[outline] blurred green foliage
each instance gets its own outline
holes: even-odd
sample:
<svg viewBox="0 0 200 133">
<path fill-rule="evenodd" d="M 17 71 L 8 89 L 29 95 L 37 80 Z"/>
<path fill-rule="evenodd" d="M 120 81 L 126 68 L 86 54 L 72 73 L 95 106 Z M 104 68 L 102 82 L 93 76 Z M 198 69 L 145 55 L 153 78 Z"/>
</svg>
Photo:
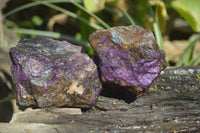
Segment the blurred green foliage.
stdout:
<svg viewBox="0 0 200 133">
<path fill-rule="evenodd" d="M 93 13 L 101 11 L 104 7 L 105 5 L 105 0 L 83 0 L 83 3 L 85 7 L 89 12 L 93 12 Z"/>
<path fill-rule="evenodd" d="M 32 19 L 32 24 L 36 26 L 41 26 L 43 24 L 43 20 L 38 16 L 33 16 Z"/>
<path fill-rule="evenodd" d="M 199 32 L 200 32 L 200 1 L 198 0 L 174 0 L 170 1 L 168 0 L 164 0 L 166 4 L 167 4 L 173 8 L 182 16 L 186 19 L 191 26 L 194 31 Z"/>
<path fill-rule="evenodd" d="M 63 13 L 75 19 L 79 20 L 80 31 L 76 33 L 76 35 L 72 36 L 60 33 L 41 30 L 36 30 L 35 26 L 36 27 L 41 25 L 44 23 L 42 18 L 41 18 L 35 14 L 30 21 L 22 21 L 20 26 L 13 23 L 7 26 L 7 30 L 16 32 L 21 34 L 25 34 L 34 35 L 31 37 L 38 36 L 36 35 L 51 37 L 57 39 L 63 39 L 68 41 L 82 46 L 86 49 L 89 54 L 94 54 L 93 50 L 90 46 L 87 40 L 89 35 L 96 30 L 109 28 L 116 25 L 113 20 L 117 17 L 117 20 L 121 20 L 118 22 L 123 25 L 137 24 L 145 28 L 150 29 L 155 33 L 155 37 L 158 44 L 163 50 L 164 48 L 162 35 L 165 31 L 168 17 L 167 8 L 172 8 L 176 10 L 180 15 L 186 19 L 195 32 L 200 32 L 199 24 L 200 22 L 200 14 L 198 6 L 200 3 L 196 0 L 158 0 L 129 0 L 125 1 L 125 6 L 131 8 L 132 12 L 128 12 L 128 9 L 120 7 L 116 2 L 123 2 L 123 0 L 56 0 L 33 0 L 28 3 L 14 9 L 8 12 L 4 15 L 4 19 L 13 14 L 16 14 L 20 11 L 37 6 L 42 5 L 51 8 L 59 13 Z M 200 55 L 197 57 L 193 57 L 193 52 L 197 41 L 200 40 L 199 35 L 200 34 L 196 34 L 190 38 L 188 42 L 188 47 L 187 47 L 177 63 L 176 66 L 198 64 Z M 59 5 L 62 3 L 69 3 L 78 9 L 75 11 L 68 10 Z M 108 17 L 112 17 L 112 20 L 108 20 Z M 132 7 L 134 4 L 134 8 Z"/>
</svg>

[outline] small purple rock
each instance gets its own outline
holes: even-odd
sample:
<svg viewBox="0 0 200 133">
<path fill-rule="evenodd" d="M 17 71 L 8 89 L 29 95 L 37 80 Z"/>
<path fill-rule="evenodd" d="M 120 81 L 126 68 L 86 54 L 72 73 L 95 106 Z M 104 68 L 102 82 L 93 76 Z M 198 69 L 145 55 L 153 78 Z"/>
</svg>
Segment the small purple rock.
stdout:
<svg viewBox="0 0 200 133">
<path fill-rule="evenodd" d="M 59 41 L 48 38 L 41 37 L 37 37 L 33 39 L 22 39 L 15 47 L 10 50 L 10 55 L 13 63 L 11 67 L 11 71 L 16 84 L 17 96 L 17 103 L 20 108 L 26 108 L 30 106 L 44 108 L 42 107 L 55 106 L 82 107 L 90 107 L 95 104 L 97 100 L 101 90 L 101 82 L 100 84 L 97 68 L 92 59 L 91 60 L 87 54 L 81 52 L 82 47 L 71 44 L 65 41 Z"/>
<path fill-rule="evenodd" d="M 165 58 L 165 52 L 160 49 L 155 40 L 153 35 L 150 31 L 138 26 L 118 26 L 120 27 L 115 27 L 105 30 L 99 30 L 90 35 L 89 42 L 96 52 L 99 58 L 99 65 L 101 74 L 101 78 L 104 83 L 111 85 L 115 85 L 116 87 L 121 86 L 121 88 L 128 88 L 129 91 L 136 94 L 136 96 L 140 96 L 146 92 L 154 80 L 158 77 L 160 73 L 167 65 Z"/>
</svg>

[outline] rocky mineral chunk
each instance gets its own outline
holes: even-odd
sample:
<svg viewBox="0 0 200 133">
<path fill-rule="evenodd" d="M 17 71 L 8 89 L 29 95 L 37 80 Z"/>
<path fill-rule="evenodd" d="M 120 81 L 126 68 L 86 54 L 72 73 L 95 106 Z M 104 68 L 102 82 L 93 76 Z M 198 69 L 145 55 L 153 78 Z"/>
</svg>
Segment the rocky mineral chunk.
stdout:
<svg viewBox="0 0 200 133">
<path fill-rule="evenodd" d="M 58 41 L 48 38 L 39 37 L 32 39 L 22 39 L 15 47 L 10 50 L 10 55 L 13 63 L 11 69 L 14 80 L 16 84 L 17 96 L 17 103 L 21 109 L 31 106 L 34 107 L 39 107 L 41 108 L 51 106 L 57 106 L 80 107 L 90 107 L 97 101 L 99 94 L 101 90 L 101 86 L 98 75 L 97 68 L 92 59 L 91 60 L 87 54 L 81 52 L 82 47 L 73 45 L 65 41 Z"/>
<path fill-rule="evenodd" d="M 164 51 L 160 50 L 160 49 L 156 42 L 152 33 L 148 30 L 143 29 L 142 27 L 136 26 L 120 26 L 118 27 L 114 27 L 110 29 L 97 31 L 90 35 L 89 42 L 96 52 L 98 56 L 99 60 L 100 73 L 102 81 L 107 85 L 109 86 L 108 89 L 114 88 L 124 89 L 126 89 L 137 97 L 147 91 L 153 81 L 157 78 L 160 73 L 166 66 L 165 55 Z M 113 91 L 109 93 L 115 93 Z M 123 90 L 120 91 L 123 92 Z"/>
</svg>

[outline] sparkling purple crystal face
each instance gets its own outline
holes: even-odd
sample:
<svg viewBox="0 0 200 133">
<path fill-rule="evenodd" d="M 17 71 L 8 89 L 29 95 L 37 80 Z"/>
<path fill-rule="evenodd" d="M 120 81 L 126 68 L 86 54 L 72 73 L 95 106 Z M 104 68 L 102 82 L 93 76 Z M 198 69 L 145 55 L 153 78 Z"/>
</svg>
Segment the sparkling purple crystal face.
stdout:
<svg viewBox="0 0 200 133">
<path fill-rule="evenodd" d="M 160 50 L 158 46 L 155 41 L 153 34 L 149 31 L 142 28 L 138 26 L 122 26 L 118 27 L 114 27 L 110 29 L 97 31 L 90 35 L 89 40 L 90 43 L 96 52 L 99 57 L 99 61 L 101 73 L 101 78 L 104 82 L 108 83 L 112 83 L 135 90 L 137 96 L 139 95 L 147 90 L 155 79 L 157 78 L 160 73 L 166 66 L 165 55 L 164 51 Z"/>
<path fill-rule="evenodd" d="M 98 75 L 97 68 L 93 61 L 87 54 L 81 53 L 81 47 L 73 45 L 65 41 L 58 41 L 48 38 L 39 37 L 32 39 L 22 39 L 18 44 L 18 45 L 10 50 L 10 54 L 13 64 L 11 68 L 11 71 L 16 84 L 17 94 L 17 102 L 20 108 L 25 108 L 31 106 L 37 106 L 41 108 L 51 106 L 59 106 L 82 107 L 89 107 L 93 105 L 97 101 L 99 94 L 101 90 L 101 86 Z"/>
</svg>

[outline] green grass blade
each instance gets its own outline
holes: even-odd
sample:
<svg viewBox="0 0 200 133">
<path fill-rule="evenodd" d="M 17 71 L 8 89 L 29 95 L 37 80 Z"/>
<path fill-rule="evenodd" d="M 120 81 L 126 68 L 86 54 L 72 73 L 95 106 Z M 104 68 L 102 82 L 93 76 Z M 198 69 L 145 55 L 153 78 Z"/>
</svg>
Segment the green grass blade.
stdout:
<svg viewBox="0 0 200 133">
<path fill-rule="evenodd" d="M 121 14 L 118 12 L 117 12 L 111 8 L 111 7 L 106 5 L 104 9 L 106 11 L 109 13 L 114 15 L 123 20 L 124 22 L 129 23 L 129 22 L 125 17 L 125 16 Z"/>
<path fill-rule="evenodd" d="M 10 101 L 16 98 L 15 96 L 8 96 L 8 97 L 1 99 L 0 102 L 1 103 Z"/>
<path fill-rule="evenodd" d="M 42 3 L 37 2 L 37 0 L 34 1 L 36 2 L 31 2 L 18 7 L 17 7 L 14 9 L 8 12 L 3 15 L 3 18 L 5 18 L 22 10 L 36 6 L 40 5 Z M 52 0 L 47 0 L 48 2 L 55 3 L 70 2 L 70 0 L 56 0 L 58 1 Z M 79 1 L 80 3 L 80 0 L 75 0 L 78 2 Z"/>
<path fill-rule="evenodd" d="M 190 49 L 190 51 L 189 49 L 184 59 L 184 64 L 189 64 L 189 62 L 193 59 L 193 55 L 195 47 L 195 45 L 193 45 Z"/>
<path fill-rule="evenodd" d="M 88 24 L 88 25 L 96 30 L 99 29 L 104 29 L 102 27 L 94 23 L 92 23 L 85 19 L 81 17 L 76 14 L 65 9 L 50 3 L 46 1 L 39 1 L 39 3 L 40 3 L 51 8 L 66 14 L 74 18 L 79 20 L 84 23 Z"/>
<path fill-rule="evenodd" d="M 94 50 L 93 50 L 88 42 L 84 40 L 78 40 L 71 36 L 55 32 L 43 31 L 39 30 L 25 29 L 11 29 L 5 28 L 6 31 L 14 32 L 22 34 L 32 35 L 43 36 L 52 38 L 57 39 L 66 40 L 74 44 L 76 44 L 84 47 L 88 53 L 89 54 L 93 55 L 95 53 Z"/>
<path fill-rule="evenodd" d="M 178 62 L 177 61 L 176 66 L 188 65 L 190 64 L 187 64 L 184 62 L 185 58 L 190 50 L 194 47 L 197 41 L 200 40 L 200 34 L 196 34 L 192 35 L 189 39 L 189 42 L 187 47 L 186 47 L 184 51 L 180 56 Z"/>
<path fill-rule="evenodd" d="M 82 10 L 87 13 L 92 17 L 106 28 L 110 28 L 111 27 L 107 24 L 101 19 L 93 13 L 88 11 L 81 5 L 75 1 L 71 0 L 72 5 L 73 4 Z"/>
<path fill-rule="evenodd" d="M 88 45 L 87 41 L 82 40 L 78 40 L 74 38 L 74 37 L 59 33 L 55 32 L 45 31 L 38 30 L 28 29 L 11 29 L 5 28 L 6 31 L 14 32 L 22 34 L 30 35 L 34 35 L 41 36 L 49 37 L 57 39 L 61 39 L 66 40 L 79 45 L 81 46 L 88 47 Z"/>
<path fill-rule="evenodd" d="M 10 11 L 5 14 L 4 13 L 4 18 L 8 17 L 8 16 L 20 11 L 31 7 L 37 6 L 42 4 L 54 9 L 63 13 L 65 13 L 72 17 L 77 19 L 87 24 L 91 27 L 95 29 L 95 30 L 99 29 L 103 29 L 102 27 L 96 24 L 92 23 L 91 23 L 85 19 L 80 17 L 76 14 L 67 10 L 64 9 L 53 4 L 50 3 L 54 3 L 69 2 L 71 2 L 71 0 L 61 0 L 55 1 L 51 0 L 47 0 L 45 1 L 37 1 L 26 4 L 16 8 Z"/>
<path fill-rule="evenodd" d="M 156 20 L 154 15 L 153 10 L 149 2 L 149 0 L 148 0 L 149 10 L 151 15 L 153 19 L 153 26 L 155 34 L 156 40 L 159 46 L 162 50 L 164 50 L 164 46 L 161 32 L 159 26 L 159 25 Z"/>
<path fill-rule="evenodd" d="M 17 12 L 18 12 L 25 9 L 39 5 L 41 4 L 37 2 L 30 2 L 32 3 L 25 4 L 14 9 L 4 14 L 3 17 L 4 19 L 9 16 L 16 13 Z"/>
<path fill-rule="evenodd" d="M 190 61 L 188 65 L 191 65 L 200 64 L 200 54 L 198 54 L 195 58 Z"/>
<path fill-rule="evenodd" d="M 46 0 L 47 2 L 54 3 L 62 3 L 71 2 L 71 0 L 55 0 L 57 1 L 53 0 Z M 72 0 L 77 3 L 81 3 L 83 1 L 81 0 Z M 36 1 L 42 1 L 40 0 L 33 0 Z"/>
<path fill-rule="evenodd" d="M 115 7 L 123 13 L 124 15 L 128 20 L 131 25 L 135 25 L 135 23 L 131 17 L 128 13 L 128 12 L 125 11 L 121 8 L 115 4 L 113 4 L 114 6 Z"/>
</svg>

